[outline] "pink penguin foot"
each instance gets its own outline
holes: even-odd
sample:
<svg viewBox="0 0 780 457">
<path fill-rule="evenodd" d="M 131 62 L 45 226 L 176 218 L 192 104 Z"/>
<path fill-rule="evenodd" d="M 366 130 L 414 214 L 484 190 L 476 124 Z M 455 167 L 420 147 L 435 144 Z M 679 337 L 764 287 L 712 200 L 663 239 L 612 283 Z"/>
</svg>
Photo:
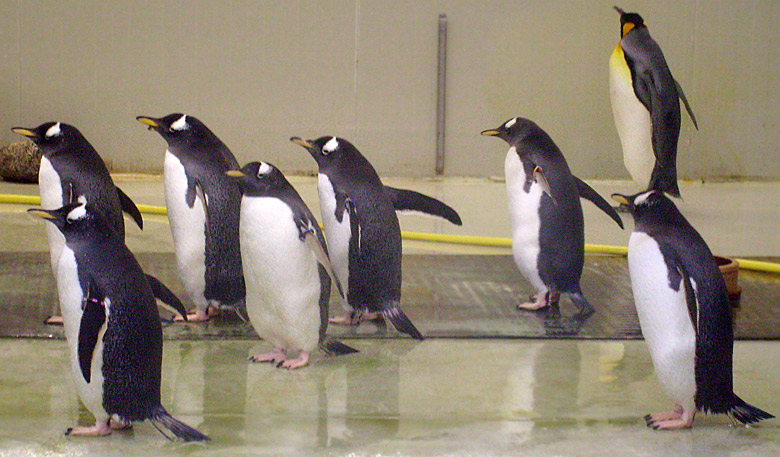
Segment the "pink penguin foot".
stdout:
<svg viewBox="0 0 780 457">
<path fill-rule="evenodd" d="M 543 308 L 549 305 L 549 295 L 547 291 L 536 294 L 536 295 L 529 297 L 529 302 L 521 303 L 516 307 L 521 310 L 535 311 Z"/>
<path fill-rule="evenodd" d="M 197 307 L 194 312 L 187 314 L 187 322 L 205 322 L 210 320 L 213 316 L 219 315 L 220 311 L 217 307 L 210 306 L 204 310 Z M 179 322 L 184 322 L 184 319 L 178 314 L 174 317 L 174 321 Z"/>
<path fill-rule="evenodd" d="M 280 367 L 285 368 L 289 370 L 305 367 L 308 363 L 310 359 L 310 353 L 305 351 L 301 351 L 298 357 L 294 359 L 289 359 L 281 363 Z"/>
<path fill-rule="evenodd" d="M 126 423 L 122 421 L 115 419 L 111 418 L 113 419 L 109 419 L 109 426 L 111 430 L 115 430 L 120 431 L 125 430 L 129 430 L 133 428 L 132 423 Z"/>
<path fill-rule="evenodd" d="M 286 359 L 286 354 L 284 350 L 278 348 L 274 348 L 273 351 L 261 354 L 254 355 L 249 358 L 249 360 L 255 363 L 283 363 Z"/>
<path fill-rule="evenodd" d="M 691 428 L 695 416 L 695 412 L 688 412 L 678 405 L 674 410 L 660 413 L 648 414 L 644 418 L 648 427 L 658 430 L 674 430 Z"/>
<path fill-rule="evenodd" d="M 91 427 L 84 427 L 68 428 L 64 435 L 71 436 L 88 436 L 92 437 L 107 436 L 111 434 L 111 428 L 109 425 L 109 420 L 99 421 L 93 426 Z"/>
<path fill-rule="evenodd" d="M 329 318 L 329 323 L 337 325 L 341 325 L 352 326 L 360 324 L 360 323 L 379 319 L 382 317 L 380 313 L 363 313 L 358 311 L 339 317 Z"/>
</svg>

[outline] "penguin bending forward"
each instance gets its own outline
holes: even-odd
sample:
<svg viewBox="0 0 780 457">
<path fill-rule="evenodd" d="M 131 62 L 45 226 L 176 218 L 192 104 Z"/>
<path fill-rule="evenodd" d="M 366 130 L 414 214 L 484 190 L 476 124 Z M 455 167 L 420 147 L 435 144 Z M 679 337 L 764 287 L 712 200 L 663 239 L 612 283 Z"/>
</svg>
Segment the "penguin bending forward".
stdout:
<svg viewBox="0 0 780 457">
<path fill-rule="evenodd" d="M 416 339 L 424 338 L 400 308 L 402 249 L 400 227 L 395 210 L 413 210 L 442 217 L 460 225 L 460 218 L 452 208 L 434 199 L 415 192 L 395 189 L 384 186 L 372 165 L 353 145 L 344 139 L 329 136 L 309 141 L 294 136 L 291 141 L 305 148 L 318 164 L 318 190 L 323 224 L 330 251 L 330 257 L 339 282 L 344 287 L 351 315 L 344 321 L 349 324 L 359 323 L 363 312 L 379 313 L 400 331 Z"/>
<path fill-rule="evenodd" d="M 98 153 L 77 128 L 61 122 L 47 122 L 35 128 L 14 127 L 12 131 L 28 138 L 40 148 L 42 155 L 39 173 L 39 187 L 42 209 L 56 209 L 75 201 L 75 196 L 80 195 L 89 200 L 94 208 L 106 217 L 112 228 L 124 241 L 125 231 L 123 212 L 131 216 L 139 228 L 143 229 L 143 220 L 140 212 L 132 200 L 119 188 L 115 185 L 104 162 Z M 179 299 L 155 277 L 146 275 L 155 297 L 161 300 L 166 307 L 186 318 L 186 310 Z M 55 226 L 47 224 L 46 229 L 50 253 L 50 259 L 56 281 L 58 280 L 57 267 L 60 255 L 65 244 L 65 238 Z"/>
<path fill-rule="evenodd" d="M 62 232 L 66 241 L 58 262 L 58 283 L 65 330 L 76 389 L 83 403 L 96 419 L 95 426 L 70 429 L 65 434 L 73 435 L 102 436 L 110 434 L 112 428 L 148 419 L 164 436 L 189 441 L 207 441 L 208 437 L 172 417 L 161 404 L 160 393 L 162 355 L 162 330 L 154 298 L 146 276 L 109 219 L 82 195 L 76 201 L 54 210 L 30 209 L 30 213 L 50 222 Z"/>
<path fill-rule="evenodd" d="M 641 16 L 636 13 L 627 13 L 618 7 L 613 7 L 620 13 L 621 37 L 609 60 L 610 96 L 614 120 L 621 141 L 624 163 L 632 178 L 642 189 L 662 191 L 676 197 L 680 196 L 677 180 L 677 147 L 681 123 L 679 98 L 683 101 L 694 125 L 698 129 L 696 120 L 679 83 L 673 78 L 661 49 L 651 36 Z"/>
<path fill-rule="evenodd" d="M 745 424 L 775 417 L 746 403 L 733 392 L 733 331 L 732 312 L 724 279 L 707 244 L 667 197 L 659 191 L 647 191 L 631 196 L 613 194 L 613 198 L 634 216 L 635 227 L 629 241 L 628 260 L 632 289 L 643 335 L 648 346 L 659 383 L 675 404 L 674 410 L 645 416 L 647 425 L 655 429 L 691 428 L 696 411 L 727 414 L 732 420 Z"/>
<path fill-rule="evenodd" d="M 537 310 L 550 305 L 556 306 L 561 293 L 567 293 L 578 310 L 577 316 L 584 318 L 595 312 L 581 291 L 579 282 L 584 262 L 584 224 L 580 197 L 588 199 L 608 215 L 623 229 L 622 221 L 614 209 L 594 190 L 584 182 L 571 174 L 564 156 L 547 133 L 530 120 L 516 117 L 509 120 L 497 128 L 483 131 L 482 135 L 495 136 L 504 140 L 510 145 L 505 161 L 506 186 L 512 230 L 512 248 L 515 261 L 520 271 L 536 290 L 536 295 L 531 297 L 530 302 L 517 305 L 520 309 Z"/>
<path fill-rule="evenodd" d="M 178 271 L 185 290 L 197 308 L 189 320 L 208 321 L 210 309 L 232 308 L 238 311 L 244 308 L 245 286 L 242 271 L 238 229 L 241 195 L 238 187 L 224 172 L 240 168 L 229 148 L 196 117 L 175 113 L 158 119 L 139 115 L 137 120 L 160 134 L 168 144 L 164 162 L 164 182 L 166 202 L 177 262 Z"/>
<path fill-rule="evenodd" d="M 328 320 L 328 309 L 332 284 L 330 278 L 335 276 L 326 253 L 325 240 L 316 220 L 295 189 L 275 166 L 262 162 L 252 162 L 237 170 L 228 171 L 227 175 L 237 180 L 242 192 L 240 227 L 242 262 L 247 292 L 247 312 L 251 323 L 260 337 L 273 345 L 273 352 L 251 356 L 250 360 L 257 362 L 269 362 L 288 369 L 294 369 L 306 366 L 312 353 L 318 347 L 331 356 L 358 352 L 326 335 Z M 342 294 L 340 285 L 334 280 L 338 293 Z M 293 352 L 299 355 L 295 358 L 288 358 Z"/>
</svg>

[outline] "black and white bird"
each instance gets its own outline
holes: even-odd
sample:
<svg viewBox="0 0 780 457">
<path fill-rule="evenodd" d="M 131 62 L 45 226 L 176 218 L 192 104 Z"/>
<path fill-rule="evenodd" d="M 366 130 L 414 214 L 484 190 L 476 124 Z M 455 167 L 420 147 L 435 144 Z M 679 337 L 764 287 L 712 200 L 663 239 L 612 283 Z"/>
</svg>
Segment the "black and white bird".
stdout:
<svg viewBox="0 0 780 457">
<path fill-rule="evenodd" d="M 775 417 L 746 403 L 733 392 L 733 331 L 732 312 L 724 279 L 707 244 L 667 197 L 661 191 L 646 191 L 632 196 L 613 194 L 613 198 L 633 215 L 636 225 L 629 242 L 628 262 L 634 298 L 642 332 L 649 349 L 659 383 L 675 405 L 672 411 L 645 416 L 648 426 L 657 429 L 691 428 L 697 410 L 713 414 L 725 414 L 744 425 Z"/>
</svg>

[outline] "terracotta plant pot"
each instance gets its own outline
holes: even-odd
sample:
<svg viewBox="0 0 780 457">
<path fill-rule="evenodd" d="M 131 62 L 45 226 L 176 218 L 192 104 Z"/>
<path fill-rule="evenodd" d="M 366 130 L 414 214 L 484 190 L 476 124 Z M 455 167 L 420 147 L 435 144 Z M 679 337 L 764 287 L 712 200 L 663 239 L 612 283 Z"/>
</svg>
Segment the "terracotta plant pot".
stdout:
<svg viewBox="0 0 780 457">
<path fill-rule="evenodd" d="M 730 302 L 733 308 L 738 308 L 740 305 L 741 294 L 742 290 L 738 282 L 738 277 L 739 265 L 737 261 L 733 259 L 723 257 L 715 256 L 716 261 L 725 281 L 729 296 Z"/>
</svg>

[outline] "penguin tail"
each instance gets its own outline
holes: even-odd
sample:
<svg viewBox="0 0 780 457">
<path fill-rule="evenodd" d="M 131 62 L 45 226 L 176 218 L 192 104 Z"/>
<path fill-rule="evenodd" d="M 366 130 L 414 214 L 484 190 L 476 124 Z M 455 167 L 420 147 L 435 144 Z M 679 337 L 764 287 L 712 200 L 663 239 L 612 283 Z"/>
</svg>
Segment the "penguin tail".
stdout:
<svg viewBox="0 0 780 457">
<path fill-rule="evenodd" d="M 400 303 L 396 301 L 383 304 L 382 308 L 380 311 L 382 315 L 386 320 L 390 321 L 397 330 L 410 336 L 414 339 L 423 340 L 424 338 L 400 307 Z"/>
<path fill-rule="evenodd" d="M 775 417 L 773 415 L 746 403 L 740 398 L 734 395 L 735 401 L 734 405 L 726 412 L 727 415 L 743 424 L 752 424 L 767 419 L 771 419 Z"/>
<path fill-rule="evenodd" d="M 187 442 L 195 442 L 210 441 L 211 439 L 204 434 L 180 421 L 171 416 L 162 406 L 158 406 L 153 413 L 150 419 L 153 426 L 165 437 L 172 441 L 176 439 Z"/>
<path fill-rule="evenodd" d="M 320 344 L 320 348 L 326 355 L 331 356 L 335 356 L 346 355 L 354 353 L 358 353 L 359 351 L 345 344 L 334 338 L 326 337 Z"/>
</svg>

